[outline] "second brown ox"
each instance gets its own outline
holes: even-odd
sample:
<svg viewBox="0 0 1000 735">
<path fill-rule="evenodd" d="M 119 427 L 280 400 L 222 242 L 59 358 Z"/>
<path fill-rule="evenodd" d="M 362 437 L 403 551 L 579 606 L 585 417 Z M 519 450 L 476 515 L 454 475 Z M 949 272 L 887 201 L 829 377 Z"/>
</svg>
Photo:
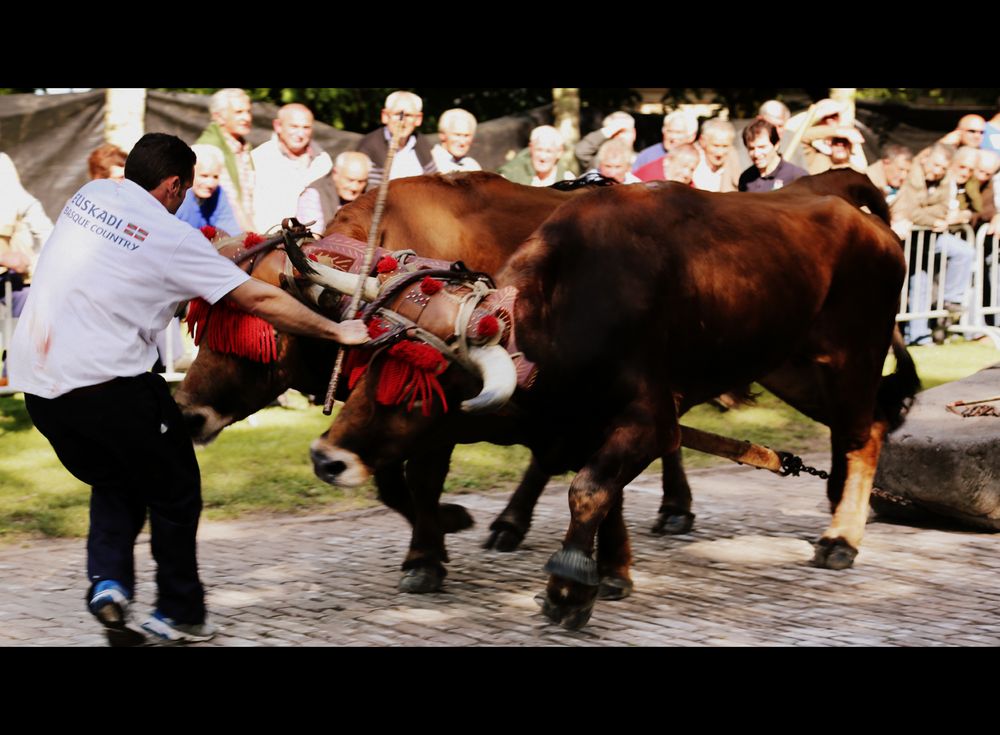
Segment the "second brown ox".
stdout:
<svg viewBox="0 0 1000 735">
<path fill-rule="evenodd" d="M 814 564 L 840 569 L 851 565 L 862 540 L 874 471 L 885 432 L 898 424 L 919 383 L 906 351 L 897 352 L 897 373 L 882 380 L 881 369 L 891 340 L 905 268 L 899 240 L 884 223 L 836 197 L 820 197 L 802 187 L 766 194 L 711 194 L 668 184 L 607 188 L 583 193 L 558 209 L 515 254 L 497 280 L 518 290 L 515 314 L 519 346 L 538 367 L 538 378 L 530 390 L 518 389 L 484 425 L 484 433 L 529 446 L 544 473 L 578 470 L 570 489 L 571 522 L 562 546 L 545 568 L 551 573 L 543 607 L 548 618 L 575 629 L 589 619 L 600 584 L 631 588 L 629 543 L 622 515 L 623 487 L 654 459 L 677 451 L 680 439 L 678 418 L 689 408 L 723 392 L 737 390 L 756 380 L 806 415 L 831 427 L 832 468 L 827 490 L 834 519 L 817 543 Z M 312 448 L 317 470 L 333 461 L 355 479 L 408 456 L 468 425 L 469 417 L 437 407 L 430 414 L 377 404 L 359 384 L 330 429 Z M 479 379 L 452 367 L 441 377 L 451 406 L 479 392 Z M 379 364 L 374 361 L 363 381 L 379 381 Z"/>
</svg>

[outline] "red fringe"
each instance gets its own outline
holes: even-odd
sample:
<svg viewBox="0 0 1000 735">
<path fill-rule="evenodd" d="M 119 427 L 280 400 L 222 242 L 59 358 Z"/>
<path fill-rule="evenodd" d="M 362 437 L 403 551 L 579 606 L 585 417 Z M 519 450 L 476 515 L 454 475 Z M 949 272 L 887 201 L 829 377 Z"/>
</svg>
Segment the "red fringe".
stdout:
<svg viewBox="0 0 1000 735">
<path fill-rule="evenodd" d="M 398 405 L 409 397 L 406 410 L 412 410 L 416 400 L 422 401 L 421 410 L 424 416 L 430 416 L 434 394 L 440 397 L 444 412 L 448 411 L 447 401 L 437 377 L 447 366 L 446 360 L 438 351 L 426 344 L 409 341 L 402 341 L 388 349 L 388 358 L 383 366 L 376 391 L 376 400 L 383 405 Z"/>
<path fill-rule="evenodd" d="M 268 322 L 234 306 L 226 300 L 219 301 L 213 306 L 199 298 L 191 300 L 186 318 L 189 333 L 193 335 L 196 347 L 204 341 L 210 349 L 225 354 L 231 354 L 262 363 L 274 362 L 277 358 L 277 348 L 274 330 Z"/>
</svg>

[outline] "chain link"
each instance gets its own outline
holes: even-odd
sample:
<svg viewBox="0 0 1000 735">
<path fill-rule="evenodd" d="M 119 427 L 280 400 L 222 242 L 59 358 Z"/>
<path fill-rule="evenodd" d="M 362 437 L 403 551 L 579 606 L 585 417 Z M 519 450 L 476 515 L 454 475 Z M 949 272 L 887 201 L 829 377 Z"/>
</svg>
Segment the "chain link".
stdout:
<svg viewBox="0 0 1000 735">
<path fill-rule="evenodd" d="M 790 475 L 795 476 L 799 476 L 803 471 L 807 474 L 812 475 L 824 480 L 829 478 L 829 474 L 825 471 L 805 465 L 800 457 L 793 455 L 788 452 L 776 452 L 781 460 L 782 469 L 779 475 L 786 477 Z"/>
</svg>

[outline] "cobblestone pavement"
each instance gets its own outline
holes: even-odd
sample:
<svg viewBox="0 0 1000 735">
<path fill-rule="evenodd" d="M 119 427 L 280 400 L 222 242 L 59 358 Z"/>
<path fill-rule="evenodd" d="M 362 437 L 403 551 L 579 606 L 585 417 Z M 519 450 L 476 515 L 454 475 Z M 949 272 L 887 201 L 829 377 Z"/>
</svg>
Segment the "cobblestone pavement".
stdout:
<svg viewBox="0 0 1000 735">
<path fill-rule="evenodd" d="M 481 549 L 490 522 L 507 501 L 501 493 L 449 497 L 466 506 L 477 521 L 474 528 L 448 538 L 451 563 L 442 593 L 406 596 L 396 589 L 410 533 L 404 519 L 381 507 L 326 516 L 202 523 L 199 549 L 210 614 L 222 632 L 205 646 L 979 646 L 1000 645 L 1000 535 L 924 529 L 871 521 L 854 569 L 838 572 L 810 567 L 811 544 L 828 522 L 823 482 L 812 478 L 786 478 L 736 465 L 690 472 L 697 518 L 692 534 L 665 538 L 649 534 L 660 496 L 658 477 L 642 476 L 626 490 L 626 515 L 633 542 L 635 593 L 625 601 L 598 603 L 588 627 L 574 633 L 548 623 L 532 598 L 544 588 L 543 564 L 558 547 L 568 519 L 565 485 L 549 488 L 537 510 L 534 524 L 520 551 L 508 554 Z M 104 635 L 84 608 L 83 540 L 54 540 L 0 549 L 0 646 L 104 646 Z M 153 597 L 151 562 L 144 536 L 138 549 L 137 613 L 147 614 Z"/>
</svg>

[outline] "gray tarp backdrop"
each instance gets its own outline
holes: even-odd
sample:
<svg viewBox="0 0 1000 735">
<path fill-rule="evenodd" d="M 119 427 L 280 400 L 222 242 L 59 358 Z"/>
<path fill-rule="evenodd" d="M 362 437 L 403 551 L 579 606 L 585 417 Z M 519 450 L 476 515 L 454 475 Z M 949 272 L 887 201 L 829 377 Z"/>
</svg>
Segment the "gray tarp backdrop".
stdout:
<svg viewBox="0 0 1000 735">
<path fill-rule="evenodd" d="M 104 89 L 86 92 L 43 96 L 22 94 L 0 96 L 0 149 L 13 159 L 25 188 L 40 200 L 52 220 L 68 199 L 88 178 L 86 160 L 91 151 L 104 142 Z M 867 140 L 866 153 L 874 161 L 885 144 L 899 142 L 917 151 L 953 128 L 961 115 L 975 113 L 991 117 L 995 110 L 979 107 L 920 107 L 897 104 L 858 101 L 856 114 Z M 548 106 L 487 121 L 481 121 L 471 153 L 488 171 L 497 169 L 509 153 L 525 146 L 532 127 L 552 122 L 552 113 Z M 207 96 L 149 90 L 146 97 L 145 132 L 169 132 L 192 144 L 209 121 Z M 354 146 L 362 133 L 343 131 L 317 121 L 313 140 L 333 156 Z M 254 127 L 249 138 L 257 146 L 269 138 L 278 106 L 268 103 L 253 103 Z M 637 115 L 638 149 L 659 141 L 661 115 Z M 596 128 L 607 111 L 585 110 L 582 116 L 583 135 Z M 740 131 L 749 121 L 732 121 Z M 742 143 L 738 139 L 737 148 L 745 159 Z M 424 135 L 433 143 L 437 134 Z"/>
</svg>

